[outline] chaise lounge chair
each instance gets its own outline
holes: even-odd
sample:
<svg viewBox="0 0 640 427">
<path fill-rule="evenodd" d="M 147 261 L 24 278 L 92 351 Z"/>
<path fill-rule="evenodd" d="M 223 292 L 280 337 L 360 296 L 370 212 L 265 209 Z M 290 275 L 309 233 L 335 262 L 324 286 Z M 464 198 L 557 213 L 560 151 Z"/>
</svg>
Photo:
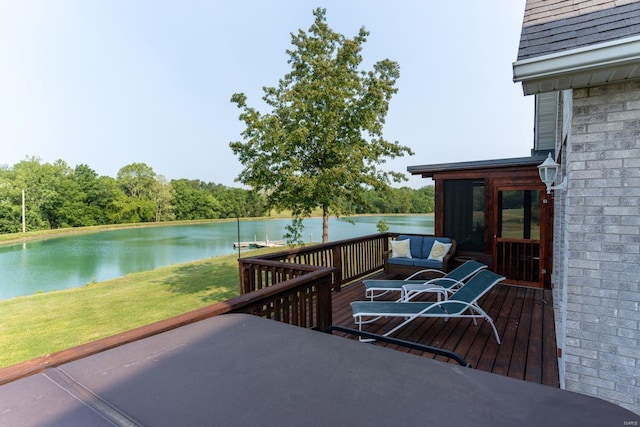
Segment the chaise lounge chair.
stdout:
<svg viewBox="0 0 640 427">
<path fill-rule="evenodd" d="M 390 292 L 397 291 L 401 292 L 401 299 L 406 299 L 415 296 L 415 294 L 427 291 L 445 289 L 451 293 L 468 279 L 487 267 L 486 265 L 473 260 L 469 260 L 446 274 L 439 270 L 428 269 L 417 272 L 410 276 L 404 280 L 364 280 L 363 283 L 365 287 L 365 296 L 371 300 L 371 301 Z M 443 275 L 438 277 L 427 280 L 416 280 L 412 278 L 424 272 L 434 273 Z"/>
<path fill-rule="evenodd" d="M 405 320 L 382 336 L 389 336 L 418 317 L 449 318 L 473 318 L 476 325 L 476 318 L 484 318 L 492 327 L 498 344 L 500 344 L 500 338 L 492 319 L 477 305 L 477 301 L 498 283 L 506 278 L 488 270 L 484 270 L 479 272 L 465 283 L 447 299 L 443 301 L 431 302 L 399 301 L 395 302 L 375 301 L 360 301 L 351 303 L 354 320 L 360 331 L 364 324 L 372 323 L 382 317 L 401 317 Z M 365 321 L 364 318 L 372 318 Z"/>
</svg>

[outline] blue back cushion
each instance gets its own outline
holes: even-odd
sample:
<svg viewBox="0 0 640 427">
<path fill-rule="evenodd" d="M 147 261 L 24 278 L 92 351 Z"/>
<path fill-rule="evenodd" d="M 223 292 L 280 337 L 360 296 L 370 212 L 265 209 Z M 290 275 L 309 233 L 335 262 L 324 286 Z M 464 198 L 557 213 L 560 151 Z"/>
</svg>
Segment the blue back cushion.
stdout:
<svg viewBox="0 0 640 427">
<path fill-rule="evenodd" d="M 422 258 L 422 252 L 423 238 L 419 236 L 415 236 L 399 235 L 396 240 L 403 240 L 410 239 L 410 246 L 411 256 L 414 258 Z"/>
<path fill-rule="evenodd" d="M 446 237 L 425 237 L 424 240 L 422 248 L 422 257 L 420 258 L 428 258 L 434 243 L 436 239 L 437 240 L 442 243 L 451 243 L 451 239 Z"/>
</svg>

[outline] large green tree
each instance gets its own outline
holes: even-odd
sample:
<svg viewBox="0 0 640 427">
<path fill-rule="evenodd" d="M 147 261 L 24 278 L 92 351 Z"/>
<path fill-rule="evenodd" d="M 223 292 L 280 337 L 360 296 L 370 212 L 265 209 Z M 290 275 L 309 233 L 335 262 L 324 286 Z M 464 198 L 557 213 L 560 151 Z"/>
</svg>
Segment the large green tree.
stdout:
<svg viewBox="0 0 640 427">
<path fill-rule="evenodd" d="M 315 20 L 307 33 L 301 30 L 291 35 L 293 48 L 287 51 L 292 70 L 280 80 L 277 87 L 265 87 L 263 99 L 272 112 L 263 114 L 247 105 L 247 96 L 242 93 L 235 93 L 230 100 L 242 110 L 240 117 L 246 127 L 242 134 L 244 142 L 231 142 L 230 147 L 245 167 L 236 180 L 265 193 L 269 206 L 281 209 L 290 209 L 295 219 L 290 229 L 290 240 L 300 240 L 301 220 L 320 207 L 323 215 L 323 242 L 328 241 L 328 220 L 330 215 L 342 216 L 352 214 L 354 205 L 360 204 L 367 188 L 382 188 L 406 178 L 400 173 L 385 171 L 379 166 L 387 159 L 414 153 L 407 147 L 383 138 L 383 128 L 391 97 L 396 93 L 395 83 L 399 76 L 399 65 L 388 58 L 375 63 L 371 71 L 360 70 L 362 46 L 370 35 L 363 27 L 352 40 L 335 32 L 326 23 L 326 9 L 318 8 L 313 13 Z"/>
<path fill-rule="evenodd" d="M 156 202 L 158 190 L 156 175 L 152 168 L 144 163 L 132 163 L 121 168 L 117 174 L 116 180 L 125 195 L 115 200 L 114 204 L 120 215 L 119 222 L 151 222 L 156 220 L 157 214 L 157 206 Z"/>
<path fill-rule="evenodd" d="M 176 220 L 212 219 L 219 218 L 221 209 L 220 203 L 206 187 L 198 180 L 193 180 L 182 179 L 178 180 L 172 180 L 170 184 L 173 195 L 173 208 Z"/>
</svg>

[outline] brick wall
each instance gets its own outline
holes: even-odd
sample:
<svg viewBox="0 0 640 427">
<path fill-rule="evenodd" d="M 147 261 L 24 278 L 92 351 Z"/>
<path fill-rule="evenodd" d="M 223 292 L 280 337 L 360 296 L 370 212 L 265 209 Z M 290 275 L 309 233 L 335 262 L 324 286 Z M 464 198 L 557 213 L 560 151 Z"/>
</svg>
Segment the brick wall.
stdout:
<svg viewBox="0 0 640 427">
<path fill-rule="evenodd" d="M 567 260 L 564 255 L 567 237 L 567 232 L 565 211 L 566 201 L 566 193 L 562 191 L 555 191 L 554 196 L 554 213 L 553 268 L 552 281 L 555 285 L 553 289 L 554 315 L 556 330 L 557 346 L 560 350 L 565 348 L 566 332 L 565 328 L 566 322 L 566 313 L 567 287 L 562 285 L 566 282 Z M 573 102 L 573 90 L 564 90 L 559 98 L 561 105 L 559 112 L 561 116 L 559 122 L 559 133 L 560 137 L 555 146 L 556 159 L 560 158 L 561 168 L 561 176 L 566 176 L 566 168 L 568 157 L 567 145 L 570 145 Z M 565 370 L 564 359 L 560 359 L 558 363 L 561 387 L 565 389 Z"/>
<path fill-rule="evenodd" d="M 640 107 L 640 82 L 627 82 L 573 91 L 573 111 L 568 148 L 569 190 L 563 195 L 558 195 L 557 204 L 566 202 L 566 217 L 562 208 L 556 210 L 556 225 L 566 220 L 567 233 L 562 236 L 563 227 L 556 227 L 554 255 L 558 259 L 554 278 L 560 303 L 559 343 L 564 345 L 561 365 L 566 389 L 604 398 L 640 414 Z"/>
</svg>

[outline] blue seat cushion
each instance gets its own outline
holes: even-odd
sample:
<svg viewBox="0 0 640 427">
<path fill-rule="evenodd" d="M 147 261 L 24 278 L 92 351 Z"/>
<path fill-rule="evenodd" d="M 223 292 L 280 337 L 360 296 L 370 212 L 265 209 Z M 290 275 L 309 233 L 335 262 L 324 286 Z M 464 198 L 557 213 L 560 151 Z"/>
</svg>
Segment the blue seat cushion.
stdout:
<svg viewBox="0 0 640 427">
<path fill-rule="evenodd" d="M 393 257 L 388 259 L 388 263 L 391 264 L 409 266 L 424 268 L 424 269 L 429 268 L 441 269 L 443 265 L 442 262 L 435 260 L 431 260 L 424 258 L 395 258 Z"/>
<path fill-rule="evenodd" d="M 388 259 L 388 263 L 392 264 L 401 265 L 413 266 L 416 258 L 405 258 L 395 257 L 391 257 Z"/>
<path fill-rule="evenodd" d="M 444 264 L 440 261 L 425 258 L 422 258 L 418 259 L 414 259 L 414 266 L 424 268 L 428 268 L 441 269 L 443 265 Z"/>
</svg>

